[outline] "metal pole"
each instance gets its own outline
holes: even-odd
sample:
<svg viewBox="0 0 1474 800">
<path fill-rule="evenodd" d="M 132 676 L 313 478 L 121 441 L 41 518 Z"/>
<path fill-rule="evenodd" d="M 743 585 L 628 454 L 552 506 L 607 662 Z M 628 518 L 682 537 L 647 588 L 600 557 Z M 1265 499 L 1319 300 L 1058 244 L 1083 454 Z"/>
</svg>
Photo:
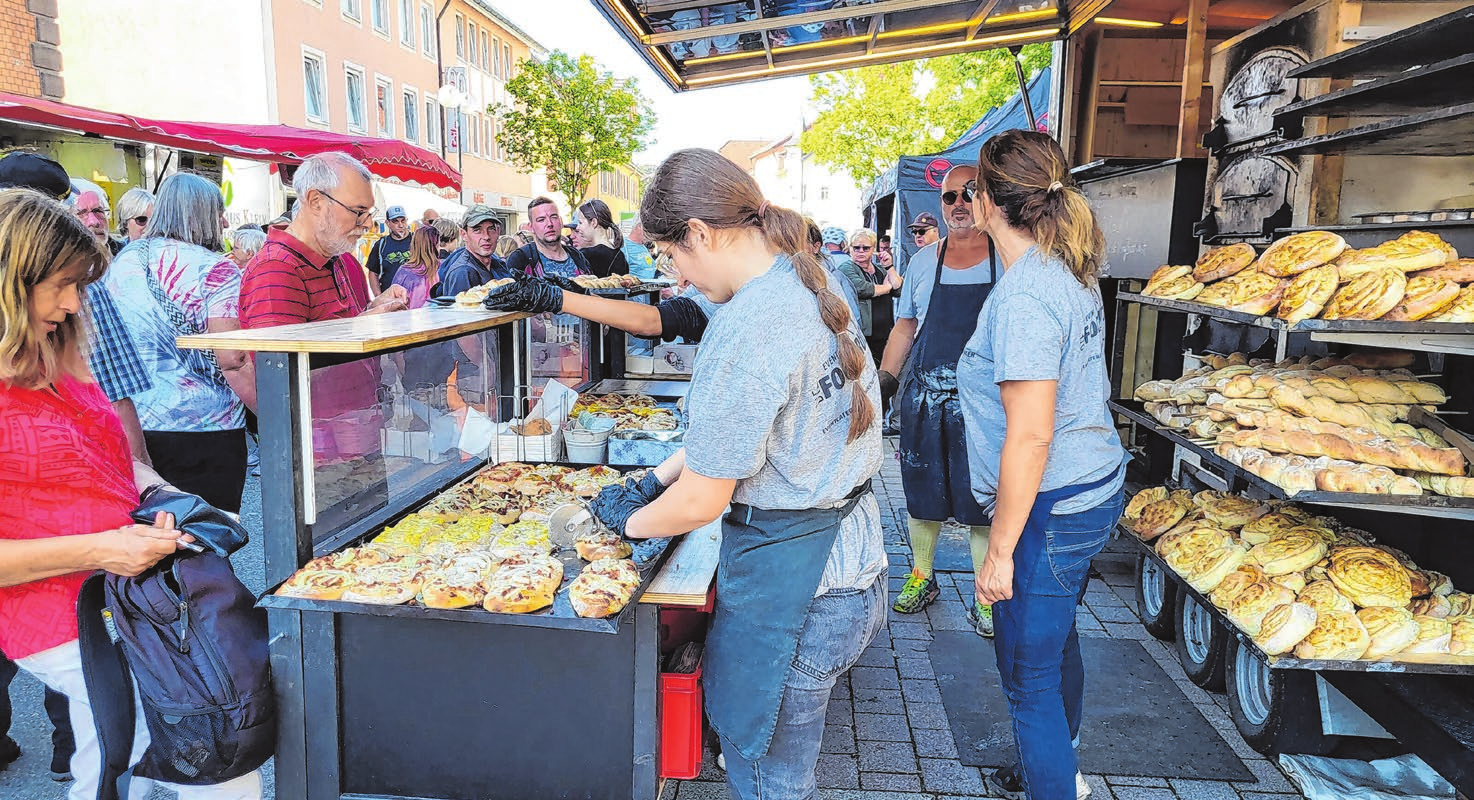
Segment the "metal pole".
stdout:
<svg viewBox="0 0 1474 800">
<path fill-rule="evenodd" d="M 464 116 L 463 105 L 457 107 L 458 120 L 457 125 L 458 138 L 457 145 L 457 153 L 458 157 L 457 170 L 460 172 L 462 181 L 460 186 L 459 199 L 460 204 L 464 207 L 465 179 L 463 161 L 466 132 L 464 128 Z"/>
<path fill-rule="evenodd" d="M 1020 58 L 1022 46 L 1012 46 L 1008 48 L 1011 54 L 1022 101 L 1029 125 L 1030 130 L 1037 130 L 1037 122 L 1029 94 L 1026 76 L 1023 69 Z"/>
</svg>

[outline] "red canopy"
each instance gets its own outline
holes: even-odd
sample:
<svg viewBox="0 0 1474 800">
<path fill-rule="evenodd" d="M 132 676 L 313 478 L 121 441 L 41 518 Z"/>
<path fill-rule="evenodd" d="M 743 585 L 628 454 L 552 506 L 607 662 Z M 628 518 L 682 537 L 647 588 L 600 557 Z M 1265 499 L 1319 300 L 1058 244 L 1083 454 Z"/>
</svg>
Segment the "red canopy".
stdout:
<svg viewBox="0 0 1474 800">
<path fill-rule="evenodd" d="M 377 176 L 405 182 L 460 190 L 462 176 L 444 160 L 427 150 L 396 139 L 359 137 L 281 125 L 254 125 L 186 122 L 155 120 L 59 103 L 43 99 L 0 93 L 0 119 L 99 135 L 107 138 L 151 144 L 188 151 L 294 165 L 313 155 L 331 151 L 346 152 L 365 164 Z"/>
</svg>

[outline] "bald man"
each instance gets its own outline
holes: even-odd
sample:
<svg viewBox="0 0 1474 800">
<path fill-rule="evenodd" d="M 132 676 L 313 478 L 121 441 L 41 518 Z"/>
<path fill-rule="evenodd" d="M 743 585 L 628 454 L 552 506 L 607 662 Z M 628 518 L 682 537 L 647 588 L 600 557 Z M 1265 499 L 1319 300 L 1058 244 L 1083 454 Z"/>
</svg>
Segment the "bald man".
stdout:
<svg viewBox="0 0 1474 800">
<path fill-rule="evenodd" d="M 900 382 L 897 377 L 904 363 L 910 371 L 899 401 L 901 474 L 909 518 L 908 523 L 914 566 L 893 607 L 900 613 L 919 613 L 940 594 L 932 566 L 941 525 L 950 518 L 970 527 L 970 546 L 975 572 L 986 556 L 989 519 L 971 493 L 963 420 L 958 401 L 956 367 L 964 346 L 973 333 L 982 305 L 1002 271 L 987 235 L 974 226 L 972 195 L 976 188 L 976 167 L 963 165 L 948 171 L 941 186 L 941 202 L 948 235 L 918 251 L 908 264 L 906 282 L 898 297 L 895 323 L 882 356 L 880 377 L 883 394 L 896 394 Z M 992 608 L 973 601 L 968 614 L 979 636 L 992 637 Z"/>
</svg>

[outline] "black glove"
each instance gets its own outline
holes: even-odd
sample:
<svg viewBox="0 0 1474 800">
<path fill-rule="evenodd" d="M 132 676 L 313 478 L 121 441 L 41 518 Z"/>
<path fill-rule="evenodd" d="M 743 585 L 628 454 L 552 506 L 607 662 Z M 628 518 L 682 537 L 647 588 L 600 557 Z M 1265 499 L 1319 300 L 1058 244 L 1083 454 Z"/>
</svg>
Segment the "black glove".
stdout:
<svg viewBox="0 0 1474 800">
<path fill-rule="evenodd" d="M 652 502 L 660 496 L 667 488 L 658 478 L 653 470 L 647 470 L 635 485 L 635 488 L 640 494 L 646 504 Z"/>
<path fill-rule="evenodd" d="M 535 277 L 518 276 L 513 285 L 492 293 L 485 301 L 485 308 L 496 311 L 512 311 L 532 313 L 561 312 L 563 304 L 563 294 L 561 289 Z"/>
<path fill-rule="evenodd" d="M 622 537 L 626 535 L 625 528 L 630 517 L 650 502 L 644 495 L 639 484 L 632 478 L 628 478 L 623 483 L 605 486 L 589 505 L 590 510 L 599 522 Z"/>
<path fill-rule="evenodd" d="M 896 376 L 884 370 L 879 370 L 879 385 L 881 396 L 883 400 L 888 400 L 897 394 L 899 387 L 899 382 Z"/>
<path fill-rule="evenodd" d="M 572 279 L 559 275 L 547 275 L 542 279 L 564 291 L 570 291 L 579 294 L 587 294 L 588 290 Z"/>
</svg>

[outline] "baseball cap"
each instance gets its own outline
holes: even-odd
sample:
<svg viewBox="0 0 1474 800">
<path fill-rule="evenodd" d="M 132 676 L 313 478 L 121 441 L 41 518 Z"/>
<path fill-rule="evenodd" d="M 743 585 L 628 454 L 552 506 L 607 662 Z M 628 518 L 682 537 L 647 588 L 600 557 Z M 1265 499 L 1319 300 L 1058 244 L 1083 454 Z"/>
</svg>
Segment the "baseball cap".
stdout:
<svg viewBox="0 0 1474 800">
<path fill-rule="evenodd" d="M 821 234 L 823 244 L 845 244 L 848 239 L 846 232 L 841 228 L 837 226 L 830 226 L 822 229 Z"/>
<path fill-rule="evenodd" d="M 468 208 L 462 224 L 463 228 L 469 228 L 488 220 L 492 220 L 500 224 L 500 218 L 489 205 L 482 204 L 474 204 Z"/>
<path fill-rule="evenodd" d="M 937 218 L 932 214 L 928 212 L 920 212 L 906 229 L 909 231 L 917 233 L 919 229 L 932 228 L 939 228 L 939 224 Z"/>
<path fill-rule="evenodd" d="M 388 220 L 400 219 L 402 218 L 407 219 L 407 215 L 403 206 L 395 205 L 389 207 L 386 212 L 385 219 Z"/>
<path fill-rule="evenodd" d="M 54 159 L 35 152 L 16 150 L 0 156 L 0 188 L 30 188 L 57 199 L 65 199 L 72 189 L 69 177 L 65 169 Z"/>
</svg>

